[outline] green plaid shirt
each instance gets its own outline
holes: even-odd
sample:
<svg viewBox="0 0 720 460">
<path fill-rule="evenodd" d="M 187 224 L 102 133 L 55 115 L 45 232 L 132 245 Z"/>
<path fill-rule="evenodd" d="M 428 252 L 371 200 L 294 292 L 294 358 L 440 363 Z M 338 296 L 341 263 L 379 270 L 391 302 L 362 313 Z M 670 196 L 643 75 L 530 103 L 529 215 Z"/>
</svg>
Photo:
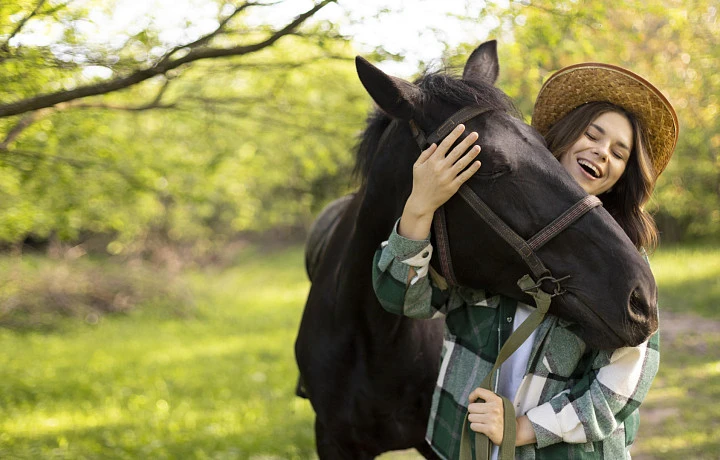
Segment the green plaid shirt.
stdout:
<svg viewBox="0 0 720 460">
<path fill-rule="evenodd" d="M 536 444 L 517 447 L 517 459 L 595 459 L 614 460 L 630 458 L 630 450 L 639 426 L 638 407 L 646 395 L 659 366 L 659 337 L 657 333 L 640 346 L 607 351 L 589 349 L 571 330 L 572 324 L 549 314 L 538 328 L 525 374 L 513 402 L 518 416 L 524 414 L 531 420 L 537 439 Z M 445 317 L 445 333 L 440 371 L 433 397 L 426 438 L 437 454 L 446 459 L 458 458 L 461 432 L 467 409 L 469 393 L 478 385 L 492 368 L 500 347 L 511 333 L 517 301 L 501 296 L 491 296 L 482 291 L 463 288 L 440 289 L 444 281 L 427 267 L 433 251 L 429 240 L 419 241 L 405 239 L 394 232 L 376 253 L 373 266 L 373 285 L 379 301 L 388 312 L 415 318 Z M 410 266 L 418 274 L 407 283 Z"/>
</svg>

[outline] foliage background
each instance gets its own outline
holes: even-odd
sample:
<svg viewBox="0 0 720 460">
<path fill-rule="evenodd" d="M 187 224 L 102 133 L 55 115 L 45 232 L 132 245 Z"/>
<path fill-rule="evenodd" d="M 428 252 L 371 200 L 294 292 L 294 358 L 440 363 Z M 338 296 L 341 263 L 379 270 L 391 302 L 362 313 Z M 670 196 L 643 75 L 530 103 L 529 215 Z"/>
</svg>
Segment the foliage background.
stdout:
<svg viewBox="0 0 720 460">
<path fill-rule="evenodd" d="M 473 38 L 462 44 L 436 26 L 417 31 L 417 42 L 438 41 L 444 50 L 435 58 L 414 60 L 394 43 L 368 43 L 357 32 L 381 23 L 394 28 L 405 11 L 422 11 L 435 0 L 354 2 L 350 0 L 280 1 L 185 0 L 196 9 L 184 18 L 180 35 L 168 35 L 163 21 L 173 7 L 156 8 L 110 37 L 102 30 L 119 20 L 113 15 L 121 8 L 161 4 L 155 0 L 12 0 L 0 2 L 0 347 L 7 351 L 0 359 L 0 457 L 35 458 L 289 458 L 312 458 L 312 412 L 306 402 L 293 397 L 295 373 L 291 347 L 306 290 L 300 243 L 317 212 L 329 201 L 354 189 L 353 148 L 372 104 L 355 76 L 353 58 L 359 53 L 406 79 L 440 68 L 458 71 L 473 48 L 486 39 L 498 38 L 501 67 L 500 84 L 530 121 L 534 98 L 544 80 L 559 67 L 583 61 L 605 61 L 631 68 L 659 86 L 678 109 L 682 133 L 672 162 L 659 180 L 652 206 L 665 243 L 652 261 L 660 282 L 662 309 L 701 314 L 709 329 L 666 339 L 667 358 L 646 405 L 659 422 L 640 434 L 639 458 L 718 458 L 716 401 L 718 396 L 717 316 L 720 231 L 720 29 L 716 0 L 626 0 L 618 3 L 583 0 L 489 0 L 447 10 L 453 20 L 474 30 Z M 359 15 L 354 9 L 358 3 L 371 6 Z M 335 16 L 321 14 L 334 7 Z"/>
<path fill-rule="evenodd" d="M 377 62 L 400 58 L 382 49 L 362 49 L 340 31 L 337 23 L 309 19 L 300 27 L 254 52 L 193 61 L 162 73 L 162 64 L 185 53 L 237 47 L 260 42 L 281 28 L 261 22 L 269 6 L 242 7 L 209 0 L 203 4 L 216 5 L 219 21 L 228 20 L 220 34 L 206 33 L 206 42 L 185 48 L 162 39 L 162 29 L 151 19 L 108 44 L 91 41 L 93 20 L 100 11 L 112 12 L 114 1 L 88 2 L 2 2 L 0 21 L 0 98 L 3 108 L 48 94 L 64 93 L 76 98 L 46 107 L 0 118 L 0 241 L 10 246 L 26 241 L 64 241 L 75 246 L 99 236 L 109 254 L 136 254 L 164 242 L 191 245 L 199 252 L 217 249 L 240 234 L 274 231 L 273 236 L 306 230 L 323 204 L 353 188 L 352 151 L 356 137 L 371 106 L 354 73 L 353 56 L 361 52 Z M 679 111 L 681 135 L 675 156 L 659 182 L 653 206 L 665 240 L 717 239 L 720 234 L 720 100 L 720 30 L 716 3 L 710 0 L 597 2 L 567 1 L 487 2 L 483 8 L 458 14 L 462 20 L 488 25 L 479 35 L 498 39 L 502 69 L 500 85 L 516 102 L 529 121 L 537 89 L 552 71 L 570 63 L 592 60 L 616 63 L 637 71 L 661 87 Z M 419 70 L 458 67 L 477 43 L 447 44 L 442 59 L 419 63 Z M 74 97 L 79 89 L 132 76 L 149 69 L 158 73 L 152 78 L 93 97 Z M 25 37 L 45 33 L 54 30 L 40 46 Z M 30 17 L 22 30 L 13 36 L 23 18 Z"/>
</svg>

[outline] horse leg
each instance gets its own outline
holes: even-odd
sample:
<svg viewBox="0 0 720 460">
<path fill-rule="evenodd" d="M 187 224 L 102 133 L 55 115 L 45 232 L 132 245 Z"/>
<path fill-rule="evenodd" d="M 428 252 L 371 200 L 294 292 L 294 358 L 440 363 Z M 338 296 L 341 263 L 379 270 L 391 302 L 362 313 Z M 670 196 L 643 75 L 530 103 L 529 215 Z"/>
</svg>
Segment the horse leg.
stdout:
<svg viewBox="0 0 720 460">
<path fill-rule="evenodd" d="M 340 460 L 344 459 L 353 460 L 371 460 L 376 457 L 358 448 L 353 448 L 352 444 L 341 443 L 340 440 L 331 436 L 316 416 L 315 424 L 316 446 L 318 456 L 320 460 Z"/>
</svg>

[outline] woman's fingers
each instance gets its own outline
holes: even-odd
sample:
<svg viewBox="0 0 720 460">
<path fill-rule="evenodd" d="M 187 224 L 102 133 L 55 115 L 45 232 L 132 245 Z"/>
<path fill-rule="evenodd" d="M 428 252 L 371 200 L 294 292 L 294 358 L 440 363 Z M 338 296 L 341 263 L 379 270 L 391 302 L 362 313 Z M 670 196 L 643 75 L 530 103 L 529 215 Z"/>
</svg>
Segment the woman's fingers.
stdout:
<svg viewBox="0 0 720 460">
<path fill-rule="evenodd" d="M 503 416 L 504 410 L 502 400 L 498 395 L 491 391 L 480 388 L 476 388 L 469 396 L 470 403 L 468 407 L 470 427 L 475 432 L 486 434 L 493 443 L 498 445 L 502 442 L 504 422 Z"/>
<path fill-rule="evenodd" d="M 464 183 L 468 180 L 478 171 L 481 166 L 481 161 L 474 161 L 466 170 L 459 174 L 456 178 L 456 182 L 458 183 L 458 187 Z"/>
<path fill-rule="evenodd" d="M 441 141 L 436 152 L 444 158 L 453 145 L 462 134 L 466 128 L 463 124 L 459 124 Z"/>
<path fill-rule="evenodd" d="M 469 165 L 477 156 L 481 152 L 481 147 L 477 145 L 474 145 L 451 166 L 451 170 L 457 175 Z"/>
<path fill-rule="evenodd" d="M 470 149 L 477 140 L 479 136 L 477 132 L 471 132 L 454 148 L 446 156 L 446 161 L 453 164 Z"/>
<path fill-rule="evenodd" d="M 437 144 L 433 143 L 426 150 L 422 151 L 415 164 L 417 165 L 422 164 L 430 158 L 435 151 L 436 151 L 438 147 Z"/>
<path fill-rule="evenodd" d="M 479 398 L 486 402 L 490 402 L 492 400 L 498 400 L 501 398 L 497 394 L 489 390 L 479 387 L 477 387 L 470 393 L 469 398 L 470 403 L 475 403 Z"/>
</svg>

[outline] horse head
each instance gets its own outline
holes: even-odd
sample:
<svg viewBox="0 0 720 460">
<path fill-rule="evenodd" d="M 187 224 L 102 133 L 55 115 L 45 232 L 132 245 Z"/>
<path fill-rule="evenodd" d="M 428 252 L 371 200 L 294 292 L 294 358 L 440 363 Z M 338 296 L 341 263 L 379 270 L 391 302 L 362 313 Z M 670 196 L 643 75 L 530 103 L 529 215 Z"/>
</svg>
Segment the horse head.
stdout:
<svg viewBox="0 0 720 460">
<path fill-rule="evenodd" d="M 416 142 L 417 132 L 433 133 L 459 110 L 468 107 L 479 107 L 478 115 L 464 121 L 466 134 L 475 131 L 479 134 L 481 168 L 465 185 L 523 240 L 528 240 L 587 195 L 548 150 L 543 139 L 534 129 L 512 114 L 513 109 L 506 95 L 494 86 L 499 70 L 495 41 L 480 44 L 467 61 L 461 79 L 442 74 L 426 75 L 413 83 L 386 74 L 362 58 L 355 60 L 360 81 L 380 108 L 375 124 L 386 132 L 382 139 L 364 150 L 373 150 L 372 157 L 363 160 L 368 207 L 383 205 L 389 214 L 397 219 L 411 188 L 411 166 L 421 151 Z M 551 304 L 550 312 L 573 323 L 576 332 L 589 346 L 606 349 L 638 345 L 657 330 L 656 285 L 647 262 L 611 215 L 601 207 L 595 207 L 534 251 L 555 282 L 543 287 L 557 293 Z M 444 205 L 449 257 L 458 284 L 509 296 L 531 304 L 531 298 L 518 287 L 517 281 L 529 272 L 526 260 L 492 229 L 462 197 L 455 195 Z M 383 219 L 383 231 L 387 232 L 388 216 Z M 442 272 L 435 256 L 432 267 Z"/>
</svg>

